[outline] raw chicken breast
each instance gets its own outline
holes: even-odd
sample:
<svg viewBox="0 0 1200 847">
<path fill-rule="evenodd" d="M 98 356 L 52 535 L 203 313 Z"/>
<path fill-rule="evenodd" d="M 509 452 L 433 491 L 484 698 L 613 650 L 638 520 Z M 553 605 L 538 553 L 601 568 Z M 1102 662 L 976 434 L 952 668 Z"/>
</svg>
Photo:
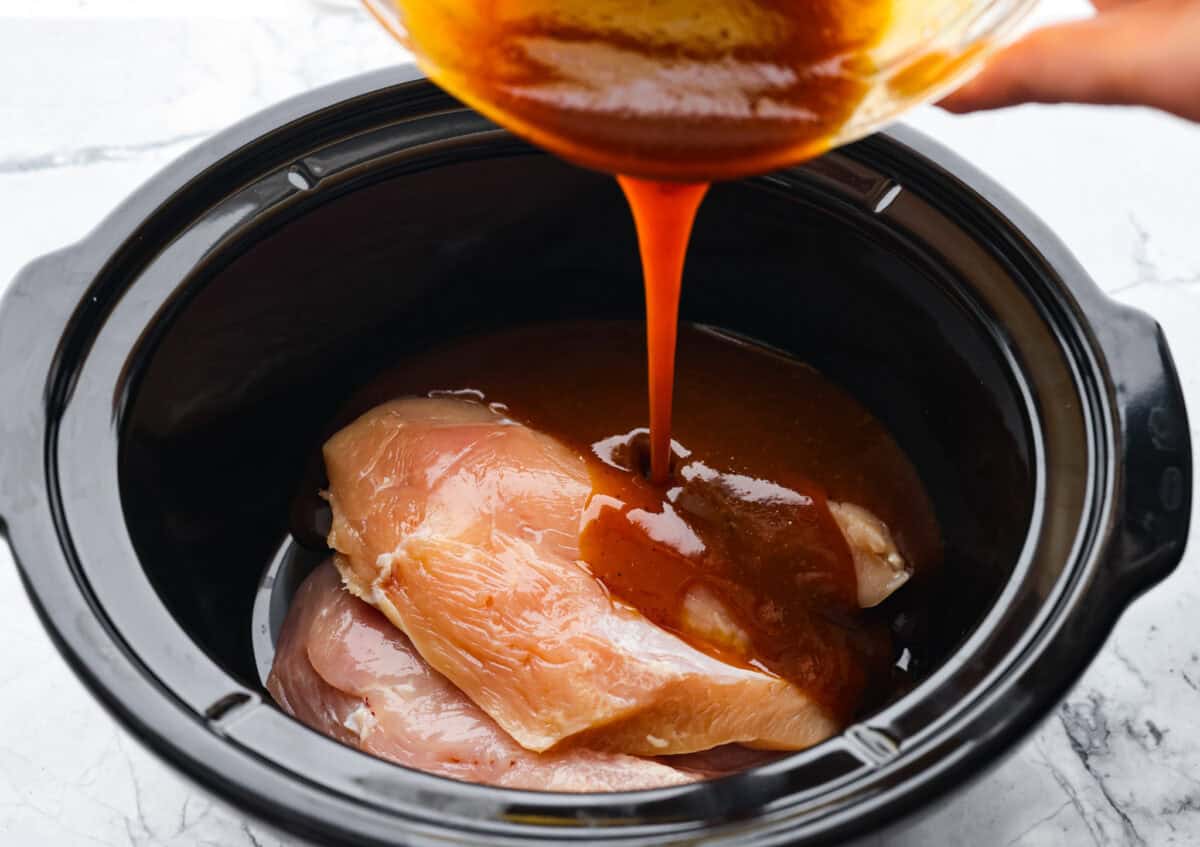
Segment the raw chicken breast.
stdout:
<svg viewBox="0 0 1200 847">
<path fill-rule="evenodd" d="M 455 399 L 404 399 L 376 407 L 329 440 L 324 449 L 333 519 L 329 540 L 349 590 L 378 608 L 407 634 L 423 658 L 443 674 L 527 750 L 544 751 L 574 736 L 589 747 L 639 755 L 683 754 L 738 742 L 769 749 L 800 749 L 836 733 L 839 723 L 795 684 L 751 667 L 726 663 L 701 652 L 614 599 L 579 562 L 578 535 L 581 516 L 592 487 L 583 459 L 552 438 L 512 421 L 482 404 Z"/>
<path fill-rule="evenodd" d="M 347 587 L 382 611 L 408 634 L 419 652 L 527 749 L 541 751 L 588 729 L 590 746 L 641 755 L 685 753 L 737 741 L 786 750 L 808 746 L 836 732 L 837 726 L 819 706 L 786 681 L 758 671 L 717 661 L 649 622 L 640 613 L 612 601 L 599 582 L 578 565 L 578 522 L 591 487 L 583 460 L 555 440 L 506 419 L 482 405 L 458 400 L 406 399 L 379 406 L 330 439 L 324 448 L 334 518 L 329 543 L 341 553 Z"/>
<path fill-rule="evenodd" d="M 857 581 L 858 602 L 861 607 L 868 608 L 877 605 L 893 593 L 909 579 L 911 574 L 886 524 L 866 509 L 853 504 L 831 502 L 827 505 L 847 540 L 853 557 Z"/>
<path fill-rule="evenodd" d="M 403 634 L 374 609 L 343 590 L 339 573 L 328 563 L 319 567 L 298 590 L 281 635 L 267 687 L 284 710 L 314 729 L 359 749 L 407 766 L 443 776 L 513 788 L 571 792 L 622 791 L 682 784 L 757 760 L 752 752 L 727 751 L 707 758 L 685 759 L 682 770 L 649 759 L 580 749 L 534 754 L 521 747 L 463 694 L 423 661 Z"/>
</svg>

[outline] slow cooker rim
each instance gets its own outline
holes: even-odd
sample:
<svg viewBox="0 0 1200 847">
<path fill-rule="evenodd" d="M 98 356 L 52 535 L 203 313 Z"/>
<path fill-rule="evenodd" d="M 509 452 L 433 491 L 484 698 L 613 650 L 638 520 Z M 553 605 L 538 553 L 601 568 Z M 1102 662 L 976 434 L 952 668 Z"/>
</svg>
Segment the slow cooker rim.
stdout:
<svg viewBox="0 0 1200 847">
<path fill-rule="evenodd" d="M 40 261 L 29 273 L 40 268 L 43 272 L 51 266 L 64 265 L 74 269 L 79 282 L 88 282 L 93 277 L 86 267 L 89 252 L 94 259 L 106 256 L 105 244 L 123 245 L 126 239 L 121 233 L 127 222 L 141 223 L 147 209 L 158 209 L 159 201 L 155 200 L 155 189 L 161 189 L 176 181 L 177 176 L 192 171 L 195 165 L 205 161 L 210 165 L 224 157 L 224 153 L 219 152 L 223 145 L 233 150 L 239 145 L 230 143 L 239 132 L 247 140 L 258 140 L 263 125 L 275 130 L 281 126 L 278 119 L 297 111 L 306 114 L 312 112 L 314 106 L 331 105 L 343 99 L 343 94 L 362 95 L 374 92 L 378 88 L 391 87 L 396 81 L 394 72 L 386 72 L 347 82 L 319 92 L 304 96 L 284 105 L 294 107 L 290 112 L 282 106 L 261 115 L 218 137 L 210 146 L 206 144 L 180 162 L 163 173 L 146 188 L 138 192 L 99 228 L 78 246 Z M 87 667 L 77 652 L 78 644 L 70 645 L 51 618 L 56 617 L 43 607 L 27 567 L 22 567 L 22 576 L 47 629 L 52 633 L 60 649 L 93 690 L 109 708 L 119 712 L 126 724 L 141 727 L 141 736 L 154 742 L 154 733 L 149 726 L 141 726 L 141 722 L 135 715 L 121 708 L 120 700 L 104 689 L 105 684 L 92 676 L 93 670 Z M 970 185 L 969 190 L 976 191 L 981 182 L 988 184 L 965 163 L 957 162 L 957 167 L 947 167 L 945 162 L 954 158 L 939 149 L 929 150 L 936 146 L 912 133 L 901 130 L 895 133 L 904 144 L 962 180 L 964 172 Z M 1099 293 L 1065 251 L 1048 232 L 1041 232 L 1035 242 L 1049 238 L 1049 247 L 1058 247 L 1061 254 L 1062 263 L 1075 279 L 1072 290 L 1085 301 L 1090 299 L 1093 308 L 1111 311 L 1112 307 Z M 44 398 L 48 406 L 48 418 L 62 411 L 60 406 L 54 402 L 56 396 L 63 396 L 52 389 Z M 41 468 L 46 477 L 53 476 L 53 443 L 48 439 L 46 456 L 49 464 Z M 1021 230 L 1029 235 L 1030 230 L 1036 230 L 1039 223 L 1025 212 Z M 69 536 L 64 525 L 55 529 L 60 535 L 56 542 L 69 543 Z M 1119 612 L 1121 606 L 1130 598 L 1122 597 L 1110 610 L 1113 616 Z M 1160 567 L 1155 573 L 1172 566 L 1173 562 L 1166 562 L 1170 557 L 1169 552 L 1164 560 L 1160 555 Z M 1010 222 L 1014 221 L 1014 214 L 999 207 L 1000 214 Z M 414 82 L 420 76 L 410 72 L 400 83 Z M 69 353 L 59 350 L 57 356 L 59 360 L 70 357 Z M 992 186 L 1002 201 L 1006 197 L 1002 191 Z M 14 530 L 10 527 L 13 535 L 21 535 L 25 527 Z M 16 308 L 10 301 L 4 311 L 11 312 Z M 21 516 L 15 516 L 11 522 L 15 525 L 22 522 Z M 247 796 L 231 798 L 242 803 L 247 802 Z M 209 773 L 207 777 L 220 781 L 220 775 Z M 1143 571 L 1143 579 L 1151 582 L 1151 577 L 1145 576 L 1148 571 Z M 157 748 L 161 748 L 161 738 L 153 745 Z M 201 762 L 194 762 L 198 770 L 202 771 Z M 59 386 L 64 390 L 69 394 L 69 386 Z M 6 515 L 11 512 L 10 506 L 6 504 Z M 1089 653 L 1080 666 L 1092 657 Z M 30 511 L 27 504 L 21 512 Z M 200 155 L 210 150 L 211 155 Z M 1184 494 L 1190 498 L 1190 489 Z M 1041 250 L 1042 255 L 1046 256 L 1046 250 Z M 1182 531 L 1187 532 L 1185 523 Z M 29 381 L 36 384 L 36 378 Z M 165 750 L 159 749 L 161 755 Z"/>
</svg>

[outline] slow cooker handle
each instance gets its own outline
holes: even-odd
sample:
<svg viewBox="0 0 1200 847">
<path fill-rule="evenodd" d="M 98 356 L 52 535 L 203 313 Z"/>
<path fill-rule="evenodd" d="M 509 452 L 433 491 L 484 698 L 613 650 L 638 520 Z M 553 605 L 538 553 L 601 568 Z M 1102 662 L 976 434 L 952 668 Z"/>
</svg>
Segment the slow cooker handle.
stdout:
<svg viewBox="0 0 1200 847">
<path fill-rule="evenodd" d="M 1095 322 L 1096 334 L 1110 365 L 1119 423 L 1116 446 L 1124 458 L 1122 475 L 1116 480 L 1117 518 L 1109 544 L 1108 577 L 1115 580 L 1123 603 L 1170 574 L 1181 560 L 1188 533 L 1192 492 L 1192 467 L 1190 435 L 1182 389 L 1163 332 L 1155 320 L 1138 310 L 1110 303 L 1106 320 Z"/>
<path fill-rule="evenodd" d="M 60 339 L 58 329 L 80 302 L 84 291 L 94 276 L 94 267 L 80 255 L 83 249 L 77 246 L 59 250 L 36 259 L 19 272 L 0 300 L 0 396 L 0 520 L 12 524 L 29 505 L 43 502 L 45 498 L 43 475 L 44 435 L 47 420 L 63 399 L 47 382 Z"/>
</svg>

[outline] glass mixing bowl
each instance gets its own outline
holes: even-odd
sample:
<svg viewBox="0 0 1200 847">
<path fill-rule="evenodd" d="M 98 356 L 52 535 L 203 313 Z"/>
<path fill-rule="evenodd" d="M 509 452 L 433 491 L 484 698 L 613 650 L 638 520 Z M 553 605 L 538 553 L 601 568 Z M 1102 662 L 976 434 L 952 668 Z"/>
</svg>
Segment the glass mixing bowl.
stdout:
<svg viewBox="0 0 1200 847">
<path fill-rule="evenodd" d="M 611 172 L 666 179 L 702 181 L 761 173 L 800 162 L 871 132 L 914 105 L 935 99 L 963 81 L 1034 5 L 1033 0 L 597 0 L 363 0 L 370 11 L 413 52 L 422 69 L 446 90 L 515 133 L 575 163 Z"/>
</svg>

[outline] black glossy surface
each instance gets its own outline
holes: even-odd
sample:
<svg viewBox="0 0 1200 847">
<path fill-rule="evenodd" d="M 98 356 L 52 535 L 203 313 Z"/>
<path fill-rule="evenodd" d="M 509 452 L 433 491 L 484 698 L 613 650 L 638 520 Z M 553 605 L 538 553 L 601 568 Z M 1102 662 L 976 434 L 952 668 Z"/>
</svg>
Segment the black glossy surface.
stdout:
<svg viewBox="0 0 1200 847">
<path fill-rule="evenodd" d="M 299 832 L 354 843 L 544 840 L 656 843 L 705 835 L 732 843 L 816 842 L 877 827 L 957 786 L 1015 742 L 1060 696 L 1098 649 L 1124 603 L 1177 564 L 1186 535 L 1192 476 L 1186 420 L 1176 378 L 1154 322 L 1106 301 L 1052 237 L 1002 192 L 942 151 L 916 136 L 875 137 L 797 171 L 717 189 L 701 216 L 687 281 L 687 316 L 745 332 L 815 362 L 887 421 L 925 476 L 950 541 L 945 574 L 906 599 L 939 611 L 922 633 L 931 671 L 915 689 L 840 738 L 766 768 L 714 784 L 627 795 L 559 796 L 481 788 L 412 773 L 348 750 L 297 725 L 260 700 L 247 627 L 255 582 L 283 536 L 289 498 L 313 442 L 348 391 L 415 345 L 498 321 L 535 317 L 636 313 L 639 303 L 631 228 L 611 184 L 536 155 L 403 72 L 351 81 L 283 105 L 211 141 L 155 179 L 82 244 L 33 264 L 17 282 L 0 309 L 0 360 L 20 364 L 0 374 L 7 407 L 0 412 L 0 507 L 31 594 L 69 661 L 108 707 L 160 753 L 222 796 Z"/>
<path fill-rule="evenodd" d="M 289 502 L 300 493 L 301 474 L 353 390 L 412 351 L 492 326 L 581 318 L 640 318 L 644 304 L 629 212 L 613 181 L 537 154 L 440 166 L 390 179 L 333 200 L 282 226 L 207 278 L 146 357 L 133 404 L 124 415 L 121 481 L 125 513 L 142 562 L 174 615 L 200 645 L 249 686 L 255 683 L 248 643 L 250 602 L 259 576 L 287 528 Z M 947 565 L 927 586 L 914 586 L 895 599 L 919 665 L 934 666 L 981 619 L 1017 559 L 1032 509 L 1031 450 L 1019 422 L 1021 400 L 983 328 L 948 292 L 939 274 L 869 221 L 857 226 L 821 205 L 816 189 L 786 192 L 768 183 L 716 186 L 698 221 L 682 310 L 684 318 L 740 332 L 812 362 L 867 403 L 892 429 L 925 477 L 946 531 Z"/>
</svg>

